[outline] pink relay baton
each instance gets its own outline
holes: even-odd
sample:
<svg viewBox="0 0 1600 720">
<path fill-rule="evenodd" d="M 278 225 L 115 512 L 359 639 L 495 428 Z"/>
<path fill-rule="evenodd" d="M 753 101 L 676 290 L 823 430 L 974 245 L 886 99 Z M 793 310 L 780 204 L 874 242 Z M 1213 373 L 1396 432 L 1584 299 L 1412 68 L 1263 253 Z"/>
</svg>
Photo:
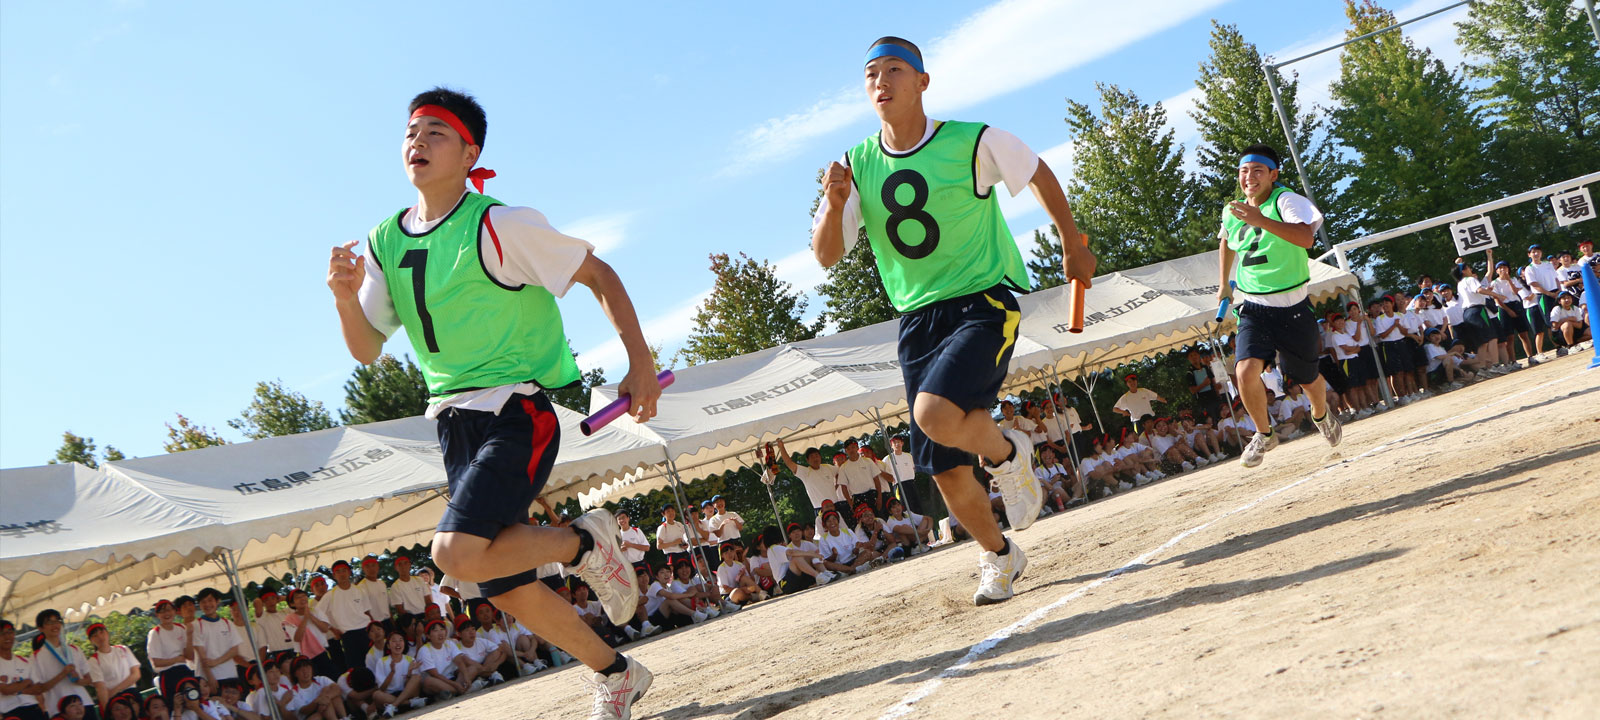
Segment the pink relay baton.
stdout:
<svg viewBox="0 0 1600 720">
<path fill-rule="evenodd" d="M 631 405 L 631 395 L 621 395 L 615 400 L 579 423 L 580 432 L 585 436 L 590 436 L 596 431 L 625 414 Z M 662 370 L 657 376 L 659 386 L 664 389 L 674 383 L 675 377 L 671 370 Z"/>
</svg>

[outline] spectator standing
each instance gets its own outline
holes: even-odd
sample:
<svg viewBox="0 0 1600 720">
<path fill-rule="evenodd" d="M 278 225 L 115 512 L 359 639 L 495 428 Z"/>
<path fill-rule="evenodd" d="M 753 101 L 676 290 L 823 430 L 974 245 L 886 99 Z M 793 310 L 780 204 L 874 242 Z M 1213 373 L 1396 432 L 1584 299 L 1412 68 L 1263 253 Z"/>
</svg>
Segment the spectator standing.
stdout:
<svg viewBox="0 0 1600 720">
<path fill-rule="evenodd" d="M 411 558 L 404 555 L 395 555 L 394 560 L 396 579 L 388 588 L 388 600 L 396 607 L 400 613 L 418 615 L 423 613 L 428 602 L 431 589 L 426 582 L 413 575 Z"/>
<path fill-rule="evenodd" d="M 1464 324 L 1469 329 L 1467 347 L 1494 367 L 1499 367 L 1503 361 L 1499 353 L 1499 331 L 1490 318 L 1486 307 L 1489 297 L 1479 292 L 1483 287 L 1475 269 L 1462 258 L 1458 258 L 1453 274 L 1457 281 L 1456 293 L 1462 301 Z"/>
<path fill-rule="evenodd" d="M 1222 387 L 1209 367 L 1208 358 L 1204 357 L 1198 348 L 1191 348 L 1186 354 L 1186 358 L 1190 365 L 1188 380 L 1188 387 L 1198 406 L 1208 417 L 1217 418 L 1222 400 Z"/>
<path fill-rule="evenodd" d="M 800 466 L 795 463 L 785 447 L 783 441 L 779 438 L 778 445 L 783 461 L 790 471 L 800 479 L 815 513 L 820 515 L 822 504 L 824 500 L 839 500 L 847 496 L 847 490 L 842 482 L 837 468 L 823 465 L 821 450 L 815 447 L 806 449 L 804 457 L 806 465 Z"/>
<path fill-rule="evenodd" d="M 366 593 L 358 590 L 351 584 L 351 570 L 348 562 L 339 559 L 330 568 L 335 585 L 323 599 L 319 609 L 339 635 L 338 639 L 342 648 L 345 669 L 363 667 L 368 646 L 367 625 L 376 619 L 370 611 Z"/>
<path fill-rule="evenodd" d="M 844 448 L 845 460 L 840 471 L 842 480 L 849 494 L 844 498 L 850 506 L 864 501 L 876 508 L 881 501 L 885 486 L 885 481 L 892 483 L 892 478 L 877 461 L 861 456 L 859 441 L 853 437 L 845 441 Z"/>
<path fill-rule="evenodd" d="M 33 683 L 29 660 L 14 653 L 16 634 L 14 623 L 8 620 L 0 620 L 0 716 L 17 718 L 21 720 L 46 720 L 46 716 L 31 691 Z"/>
<path fill-rule="evenodd" d="M 1543 354 L 1545 335 L 1549 330 L 1549 314 L 1558 303 L 1559 283 L 1554 265 L 1544 259 L 1542 248 L 1537 244 L 1533 244 L 1528 251 L 1529 264 L 1522 270 L 1522 278 L 1532 293 L 1532 302 L 1527 305 L 1527 314 L 1531 330 L 1534 335 L 1537 352 Z"/>
<path fill-rule="evenodd" d="M 191 654 L 188 631 L 185 627 L 175 622 L 176 610 L 172 601 L 163 599 L 156 602 L 153 609 L 159 623 L 147 633 L 146 654 L 152 668 L 157 675 L 155 686 L 160 693 L 167 694 L 182 677 L 192 677 L 193 673 L 187 662 Z"/>
<path fill-rule="evenodd" d="M 294 648 L 290 632 L 284 622 L 286 615 L 279 611 L 280 596 L 275 590 L 264 589 L 255 600 L 256 618 L 253 628 L 255 639 L 263 656 Z"/>
<path fill-rule="evenodd" d="M 640 529 L 632 525 L 630 515 L 624 510 L 619 510 L 614 513 L 620 529 L 620 544 L 624 555 L 630 565 L 638 564 L 644 560 L 646 553 L 649 549 L 649 542 L 644 532 Z"/>
<path fill-rule="evenodd" d="M 727 509 L 727 500 L 720 495 L 716 495 L 712 499 L 714 510 L 714 514 L 711 520 L 711 529 L 722 544 L 738 541 L 741 537 L 745 522 L 739 513 Z"/>
<path fill-rule="evenodd" d="M 104 624 L 96 622 L 87 627 L 87 635 L 96 650 L 88 659 L 88 675 L 94 679 L 95 697 L 103 699 L 108 699 L 137 684 L 143 677 L 142 667 L 130 649 L 123 645 L 111 645 L 109 632 Z"/>
<path fill-rule="evenodd" d="M 1153 402 L 1168 402 L 1150 389 L 1139 388 L 1139 378 L 1137 373 L 1129 373 L 1123 379 L 1128 390 L 1114 404 L 1113 411 L 1128 418 L 1135 431 L 1139 431 L 1141 421 L 1154 415 Z"/>
<path fill-rule="evenodd" d="M 35 683 L 32 694 L 41 696 L 45 708 L 58 707 L 62 700 L 69 696 L 76 696 L 82 699 L 85 709 L 94 709 L 95 702 L 84 684 L 94 681 L 88 675 L 88 663 L 80 649 L 63 640 L 63 623 L 60 613 L 52 608 L 37 613 L 35 625 L 39 632 L 36 649 L 29 662 L 31 680 Z"/>
<path fill-rule="evenodd" d="M 681 523 L 676 520 L 677 512 L 675 506 L 669 504 L 662 508 L 662 522 L 656 530 L 656 538 L 657 548 L 666 555 L 667 564 L 688 560 L 687 528 Z"/>
<path fill-rule="evenodd" d="M 391 605 L 397 604 L 389 597 L 388 590 L 381 576 L 381 567 L 379 558 L 373 555 L 368 555 L 361 562 L 362 579 L 354 586 L 365 595 L 369 612 L 373 620 L 381 621 L 391 619 L 393 611 Z"/>
<path fill-rule="evenodd" d="M 718 538 L 711 522 L 714 511 L 713 502 L 709 498 L 699 505 L 699 516 L 696 520 L 696 529 L 698 564 L 713 571 L 720 561 L 720 556 L 716 551 L 716 547 Z"/>
<path fill-rule="evenodd" d="M 207 692 L 214 695 L 220 692 L 219 682 L 237 678 L 235 665 L 243 660 L 238 651 L 239 633 L 232 622 L 217 615 L 223 593 L 215 588 L 207 587 L 198 594 L 201 615 L 197 622 L 194 641 L 199 654 L 196 659 L 200 666 L 199 674 L 205 682 Z"/>
</svg>

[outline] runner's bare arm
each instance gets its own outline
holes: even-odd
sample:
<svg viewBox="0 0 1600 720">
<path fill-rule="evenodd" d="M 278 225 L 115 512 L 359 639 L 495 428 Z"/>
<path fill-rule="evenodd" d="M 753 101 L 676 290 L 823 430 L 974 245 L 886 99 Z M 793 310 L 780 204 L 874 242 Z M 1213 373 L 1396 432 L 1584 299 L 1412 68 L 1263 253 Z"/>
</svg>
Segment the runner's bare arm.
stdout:
<svg viewBox="0 0 1600 720">
<path fill-rule="evenodd" d="M 831 267 L 842 258 L 844 253 L 843 218 L 844 207 L 849 198 L 852 179 L 852 169 L 836 161 L 830 164 L 822 179 L 824 202 L 823 216 L 813 232 L 812 246 L 815 257 L 823 267 Z"/>
<path fill-rule="evenodd" d="M 360 241 L 352 241 L 331 249 L 327 283 L 335 298 L 342 332 L 348 348 L 353 357 L 363 364 L 370 364 L 378 358 L 385 338 L 383 334 L 370 324 L 360 304 L 358 294 L 365 276 L 365 258 L 352 250 Z"/>
<path fill-rule="evenodd" d="M 1084 245 L 1078 241 L 1079 236 L 1068 201 L 1056 177 L 1045 161 L 1041 157 L 1029 186 L 1039 204 L 1043 207 L 1063 239 L 1063 269 L 1067 281 L 1078 280 L 1086 288 L 1090 287 L 1097 261 L 1093 253 Z"/>
<path fill-rule="evenodd" d="M 644 422 L 656 414 L 656 403 L 661 394 L 661 388 L 657 379 L 654 358 L 645 340 L 632 302 L 620 278 L 608 264 L 589 252 L 572 278 L 592 290 L 597 301 L 618 333 L 628 356 L 629 370 L 617 389 L 619 396 L 628 395 L 633 399 L 628 411 L 637 422 Z"/>
</svg>

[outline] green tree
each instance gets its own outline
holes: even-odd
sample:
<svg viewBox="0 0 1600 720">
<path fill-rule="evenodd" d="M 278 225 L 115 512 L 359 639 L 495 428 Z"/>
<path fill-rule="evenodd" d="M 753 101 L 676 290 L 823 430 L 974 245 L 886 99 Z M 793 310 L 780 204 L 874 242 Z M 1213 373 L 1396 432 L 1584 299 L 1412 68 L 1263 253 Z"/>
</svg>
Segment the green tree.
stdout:
<svg viewBox="0 0 1600 720">
<path fill-rule="evenodd" d="M 1380 231 L 1467 207 L 1488 199 L 1482 157 L 1487 138 L 1478 110 L 1470 102 L 1465 84 L 1426 49 L 1419 48 L 1398 32 L 1391 32 L 1345 47 L 1339 77 L 1330 87 L 1337 106 L 1331 110 L 1331 139 L 1344 150 L 1341 162 L 1350 181 L 1341 198 L 1341 212 L 1328 217 L 1341 236 Z M 1446 227 L 1422 232 L 1411 241 L 1385 243 L 1355 252 L 1352 257 L 1371 271 L 1379 285 L 1398 287 L 1422 272 L 1440 273 L 1440 259 L 1456 256 Z M 1352 24 L 1346 37 L 1355 37 L 1394 23 L 1394 14 L 1367 0 L 1360 5 L 1346 0 L 1346 13 Z"/>
<path fill-rule="evenodd" d="M 93 438 L 76 435 L 70 431 L 64 431 L 62 444 L 48 464 L 64 464 L 76 462 L 92 468 L 98 467 L 98 462 L 95 456 L 96 450 L 96 444 Z"/>
<path fill-rule="evenodd" d="M 1212 21 L 1209 57 L 1200 64 L 1196 87 L 1201 93 L 1189 115 L 1196 121 L 1202 139 L 1196 148 L 1201 207 L 1198 215 L 1199 229 L 1214 236 L 1222 205 L 1238 196 L 1237 181 L 1238 162 L 1244 148 L 1260 142 L 1278 149 L 1285 161 L 1280 170 L 1279 182 L 1300 191 L 1301 183 L 1293 163 L 1289 161 L 1288 142 L 1274 108 L 1271 92 L 1262 75 L 1264 61 L 1257 47 L 1244 39 L 1236 26 Z M 1298 104 L 1298 76 L 1279 73 L 1279 89 L 1286 112 L 1294 123 L 1296 142 L 1316 184 L 1314 189 L 1320 203 L 1327 207 L 1333 200 L 1331 194 L 1338 181 L 1314 141 L 1321 134 L 1323 122 L 1313 111 L 1300 112 Z"/>
<path fill-rule="evenodd" d="M 588 410 L 591 388 L 607 384 L 603 368 L 597 368 L 582 372 L 577 385 L 562 389 L 548 391 L 552 402 L 567 408 L 583 412 Z M 575 351 L 571 351 L 569 343 L 569 349 L 575 360 L 579 354 Z"/>
<path fill-rule="evenodd" d="M 836 264 L 827 269 L 827 279 L 816 288 L 825 301 L 821 320 L 834 322 L 841 332 L 897 318 L 898 314 L 886 292 L 864 227 L 858 229 L 854 245 Z M 811 208 L 812 218 L 820 206 L 822 194 L 820 186 L 824 170 L 819 170 L 816 177 L 819 187 Z"/>
<path fill-rule="evenodd" d="M 123 452 L 113 446 L 107 445 L 102 457 L 104 462 L 114 462 L 123 460 L 126 457 Z"/>
<path fill-rule="evenodd" d="M 213 429 L 193 423 L 180 413 L 176 416 L 177 426 L 167 422 L 168 439 L 163 445 L 166 452 L 173 453 L 202 448 L 230 444 Z"/>
<path fill-rule="evenodd" d="M 303 433 L 334 427 L 332 418 L 321 402 L 309 399 L 302 394 L 285 388 L 280 379 L 269 382 L 257 382 L 253 399 L 238 419 L 228 420 L 228 424 L 251 440 Z"/>
<path fill-rule="evenodd" d="M 358 365 L 344 385 L 345 408 L 339 412 L 341 421 L 348 425 L 419 416 L 425 413 L 429 396 L 425 380 L 418 365 L 407 354 L 402 361 L 389 354 L 383 354 L 371 365 Z"/>
<path fill-rule="evenodd" d="M 1097 82 L 1100 99 L 1099 112 L 1085 104 L 1068 99 L 1066 122 L 1076 146 L 1073 174 L 1067 189 L 1080 232 L 1087 234 L 1099 260 L 1098 272 L 1107 273 L 1199 252 L 1212 246 L 1210 238 L 1190 236 L 1186 229 L 1194 215 L 1196 194 L 1192 178 L 1181 168 L 1183 147 L 1174 142 L 1174 132 L 1166 123 L 1166 112 L 1160 103 L 1145 104 L 1133 92 Z"/>
<path fill-rule="evenodd" d="M 677 358 L 690 365 L 733 357 L 788 343 L 816 337 L 821 322 L 809 326 L 801 320 L 808 301 L 787 282 L 780 280 L 770 262 L 753 260 L 742 253 L 735 259 L 724 253 L 710 254 L 711 270 L 716 278 L 710 295 L 697 310 L 694 319 L 695 325 Z"/>
<path fill-rule="evenodd" d="M 1486 157 L 1496 195 L 1513 194 L 1579 176 L 1600 167 L 1600 53 L 1583 9 L 1568 0 L 1484 0 L 1471 5 L 1467 21 L 1458 24 L 1458 40 L 1467 58 L 1463 71 L 1472 82 L 1468 95 L 1483 109 L 1492 136 Z M 1495 212 L 1502 243 L 1516 245 L 1555 225 L 1549 202 L 1530 202 Z"/>
<path fill-rule="evenodd" d="M 1049 227 L 1050 234 L 1048 238 L 1040 230 L 1035 230 L 1033 234 L 1034 246 L 1031 252 L 1033 259 L 1026 261 L 1026 266 L 1033 277 L 1035 290 L 1041 290 L 1062 285 L 1066 282 L 1063 267 L 1063 246 L 1058 228 L 1052 223 Z"/>
</svg>

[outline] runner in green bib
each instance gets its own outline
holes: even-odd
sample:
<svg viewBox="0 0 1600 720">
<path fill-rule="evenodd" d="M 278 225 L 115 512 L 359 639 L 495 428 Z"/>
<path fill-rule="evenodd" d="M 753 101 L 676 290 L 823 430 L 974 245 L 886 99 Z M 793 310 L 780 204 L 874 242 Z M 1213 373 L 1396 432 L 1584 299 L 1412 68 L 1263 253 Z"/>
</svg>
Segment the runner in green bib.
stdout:
<svg viewBox="0 0 1600 720">
<path fill-rule="evenodd" d="M 536 577 L 539 566 L 561 562 L 593 589 L 612 621 L 621 625 L 635 616 L 639 589 L 621 548 L 618 524 L 605 509 L 592 510 L 565 528 L 530 525 L 530 508 L 549 478 L 560 443 L 560 423 L 544 389 L 566 386 L 578 378 L 555 300 L 576 283 L 590 287 L 614 325 L 629 356 L 630 370 L 618 389 L 634 399 L 629 411 L 640 423 L 652 416 L 660 393 L 652 356 L 625 288 L 613 270 L 592 254 L 592 245 L 557 232 L 532 208 L 509 208 L 482 194 L 483 182 L 495 173 L 476 168 L 487 124 L 483 109 L 470 96 L 437 87 L 412 99 L 401 150 L 407 176 L 418 191 L 416 206 L 391 215 L 369 233 L 367 252 L 357 255 L 355 241 L 332 249 L 328 275 L 347 348 L 364 365 L 376 361 L 388 336 L 403 326 L 423 370 L 431 397 L 427 415 L 435 419 L 450 498 L 431 545 L 432 558 L 447 575 L 478 584 L 481 594 L 593 670 L 596 718 L 625 718 L 653 681 L 649 669 L 610 648 L 571 607 Z M 479 192 L 465 190 L 470 179 Z"/>
<path fill-rule="evenodd" d="M 1242 199 L 1226 204 L 1219 234 L 1220 261 L 1219 302 L 1233 299 L 1229 281 L 1237 266 L 1237 290 L 1244 296 L 1234 307 L 1239 320 L 1236 336 L 1236 373 L 1243 403 L 1258 430 L 1243 450 L 1241 465 L 1255 468 L 1278 442 L 1268 410 L 1267 390 L 1260 376 L 1269 361 L 1277 361 L 1287 383 L 1300 384 L 1312 406 L 1312 419 L 1331 447 L 1340 444 L 1343 434 L 1338 416 L 1329 411 L 1319 365 L 1321 350 L 1320 333 L 1307 294 L 1310 273 L 1308 252 L 1323 217 L 1309 201 L 1277 183 L 1280 159 L 1276 151 L 1266 145 L 1252 145 L 1243 151 L 1237 176 Z"/>
<path fill-rule="evenodd" d="M 1007 372 L 1021 315 L 1012 292 L 1029 288 L 1026 268 L 999 208 L 994 186 L 1002 181 L 1014 195 L 1027 185 L 1065 238 L 1079 238 L 1066 198 L 1050 168 L 1013 136 L 978 123 L 929 120 L 921 99 L 930 82 L 917 46 L 900 38 L 884 37 L 870 45 L 864 64 L 864 90 L 880 119 L 880 129 L 828 167 L 823 178 L 824 198 L 814 219 L 813 250 L 820 264 L 828 268 L 840 260 L 860 226 L 864 227 L 888 296 L 900 312 L 899 357 L 911 411 L 911 453 L 918 470 L 932 474 L 949 509 L 979 544 L 980 585 L 973 601 L 980 605 L 1005 601 L 1027 564 L 1023 550 L 1008 540 L 994 519 L 985 488 L 975 477 L 972 463 L 982 458 L 1001 490 L 1011 528 L 1022 531 L 1039 515 L 1045 497 L 1032 467 L 1032 439 L 1016 430 L 1002 431 L 989 414 Z M 1089 286 L 1095 259 L 1081 243 L 1068 241 L 1063 249 L 1065 277 Z"/>
</svg>

